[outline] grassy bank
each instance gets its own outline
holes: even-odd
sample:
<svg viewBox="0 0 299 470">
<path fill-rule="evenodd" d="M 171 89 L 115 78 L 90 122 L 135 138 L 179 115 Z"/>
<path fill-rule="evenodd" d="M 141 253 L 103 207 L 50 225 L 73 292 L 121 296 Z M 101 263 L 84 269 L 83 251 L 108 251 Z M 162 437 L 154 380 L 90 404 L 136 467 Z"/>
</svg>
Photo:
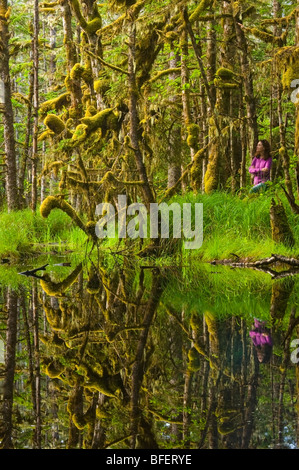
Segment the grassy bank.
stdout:
<svg viewBox="0 0 299 470">
<path fill-rule="evenodd" d="M 293 248 L 287 247 L 272 240 L 270 221 L 270 207 L 272 194 L 266 194 L 243 199 L 228 193 L 215 193 L 211 195 L 197 195 L 189 194 L 186 198 L 177 197 L 173 200 L 179 202 L 203 203 L 203 243 L 201 248 L 185 255 L 200 257 L 204 261 L 209 261 L 213 259 L 220 259 L 231 258 L 231 252 L 243 258 L 248 257 L 256 259 L 270 256 L 274 253 L 294 256 L 299 253 L 299 233 L 298 216 L 291 211 L 285 197 L 281 196 L 287 215 L 289 224 L 291 228 L 296 242 Z"/>
<path fill-rule="evenodd" d="M 0 260 L 8 259 L 12 262 L 16 262 L 25 257 L 42 254 L 52 249 L 56 251 L 71 250 L 81 250 L 86 239 L 85 234 L 75 226 L 69 217 L 61 211 L 53 211 L 50 215 L 48 219 L 43 219 L 38 212 L 35 214 L 29 209 L 11 213 L 3 212 L 0 213 Z"/>
<path fill-rule="evenodd" d="M 216 192 L 211 195 L 194 195 L 190 193 L 183 196 L 175 196 L 171 202 L 177 202 L 181 204 L 188 202 L 193 204 L 197 202 L 203 203 L 203 244 L 200 249 L 192 250 L 183 250 L 184 256 L 206 261 L 217 259 L 231 258 L 231 252 L 243 258 L 248 257 L 257 259 L 269 256 L 273 253 L 295 256 L 299 255 L 299 231 L 298 216 L 292 213 L 287 202 L 283 196 L 281 196 L 296 243 L 292 249 L 281 244 L 274 243 L 271 236 L 270 213 L 271 194 L 267 194 L 243 199 L 228 193 Z M 38 212 L 34 215 L 31 210 L 28 209 L 9 214 L 5 212 L 0 212 L 0 260 L 7 257 L 14 261 L 26 256 L 47 252 L 55 243 L 55 250 L 71 250 L 84 252 L 86 239 L 85 234 L 73 224 L 72 220 L 60 210 L 53 210 L 47 220 L 43 219 Z M 117 240 L 108 240 L 103 246 L 112 248 L 117 245 Z M 136 247 L 137 252 L 140 248 L 140 243 L 137 241 L 131 244 L 131 248 Z"/>
</svg>

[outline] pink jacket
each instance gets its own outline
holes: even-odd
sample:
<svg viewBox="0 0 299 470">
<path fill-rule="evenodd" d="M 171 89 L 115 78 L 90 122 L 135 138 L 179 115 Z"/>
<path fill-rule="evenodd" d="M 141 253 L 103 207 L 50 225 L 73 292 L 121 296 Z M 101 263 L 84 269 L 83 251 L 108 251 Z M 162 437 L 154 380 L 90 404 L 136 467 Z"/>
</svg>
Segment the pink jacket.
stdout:
<svg viewBox="0 0 299 470">
<path fill-rule="evenodd" d="M 268 181 L 270 178 L 270 171 L 272 163 L 272 159 L 271 157 L 266 160 L 265 160 L 261 158 L 254 157 L 252 161 L 251 165 L 249 169 L 249 172 L 254 175 L 254 185 L 256 185 L 260 183 Z M 267 168 L 268 170 L 267 172 L 261 171 L 263 168 Z"/>
</svg>

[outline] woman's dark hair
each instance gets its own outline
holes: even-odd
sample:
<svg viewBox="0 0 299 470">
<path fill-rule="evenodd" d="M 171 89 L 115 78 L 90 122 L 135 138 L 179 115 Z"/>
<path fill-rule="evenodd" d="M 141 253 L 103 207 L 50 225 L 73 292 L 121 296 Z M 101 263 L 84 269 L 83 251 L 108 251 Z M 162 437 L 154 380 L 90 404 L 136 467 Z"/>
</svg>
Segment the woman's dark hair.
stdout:
<svg viewBox="0 0 299 470">
<path fill-rule="evenodd" d="M 271 158 L 271 149 L 270 144 L 266 139 L 262 139 L 257 142 L 261 142 L 264 148 L 265 154 L 266 159 Z M 260 157 L 260 155 L 257 151 L 254 156 L 258 158 Z"/>
</svg>

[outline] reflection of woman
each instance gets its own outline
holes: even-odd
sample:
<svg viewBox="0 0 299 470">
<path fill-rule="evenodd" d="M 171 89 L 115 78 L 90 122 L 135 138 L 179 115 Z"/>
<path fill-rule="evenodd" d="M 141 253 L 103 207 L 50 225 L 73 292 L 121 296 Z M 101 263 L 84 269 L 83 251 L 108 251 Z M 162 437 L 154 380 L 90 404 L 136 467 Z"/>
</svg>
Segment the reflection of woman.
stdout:
<svg viewBox="0 0 299 470">
<path fill-rule="evenodd" d="M 266 189 L 266 182 L 270 180 L 270 171 L 272 164 L 272 160 L 269 141 L 265 140 L 262 140 L 257 143 L 256 153 L 252 161 L 249 171 L 254 177 L 254 185 L 250 192 L 251 193 L 259 192 L 261 190 Z"/>
<path fill-rule="evenodd" d="M 271 354 L 273 345 L 273 343 L 269 328 L 265 327 L 265 322 L 254 319 L 254 323 L 253 328 L 249 333 L 250 336 L 257 351 L 257 355 L 259 362 L 264 363 L 269 362 Z"/>
</svg>

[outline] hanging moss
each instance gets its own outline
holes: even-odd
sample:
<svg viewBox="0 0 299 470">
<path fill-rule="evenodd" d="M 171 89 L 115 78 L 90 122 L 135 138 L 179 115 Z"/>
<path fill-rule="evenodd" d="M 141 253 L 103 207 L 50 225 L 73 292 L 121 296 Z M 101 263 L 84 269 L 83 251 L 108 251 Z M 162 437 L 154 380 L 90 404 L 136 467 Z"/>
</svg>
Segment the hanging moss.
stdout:
<svg viewBox="0 0 299 470">
<path fill-rule="evenodd" d="M 59 5 L 60 5 L 60 1 L 56 1 L 58 2 L 45 2 L 40 5 L 41 8 L 54 8 Z"/>
<path fill-rule="evenodd" d="M 275 36 L 269 32 L 263 31 L 255 27 L 253 28 L 247 28 L 253 35 L 264 42 L 268 43 L 277 44 L 277 43 L 280 44 L 281 40 L 279 37 Z"/>
<path fill-rule="evenodd" d="M 72 420 L 77 429 L 82 430 L 87 426 L 87 424 L 85 418 L 83 415 L 84 414 L 76 413 L 72 415 Z"/>
<path fill-rule="evenodd" d="M 121 7 L 125 7 L 127 8 L 135 4 L 136 2 L 136 0 L 113 0 L 111 3 Z"/>
<path fill-rule="evenodd" d="M 187 126 L 187 133 L 188 131 L 187 142 L 188 146 L 194 149 L 197 148 L 198 144 L 199 136 L 199 126 L 196 124 L 191 124 Z"/>
<path fill-rule="evenodd" d="M 38 138 L 38 142 L 39 141 L 41 142 L 46 140 L 50 138 L 51 137 L 55 136 L 55 133 L 50 130 L 48 130 L 44 131 Z"/>
<path fill-rule="evenodd" d="M 78 63 L 76 64 L 75 64 L 70 73 L 70 79 L 73 80 L 77 80 L 82 79 L 88 86 L 93 80 L 93 74 L 91 68 L 88 66 L 82 66 L 82 65 Z"/>
<path fill-rule="evenodd" d="M 199 4 L 191 15 L 189 19 L 191 23 L 192 23 L 198 20 L 198 19 L 202 14 L 202 13 L 206 10 L 211 6 L 212 6 L 213 0 L 201 0 Z"/>
<path fill-rule="evenodd" d="M 217 336 L 218 332 L 217 323 L 215 317 L 213 313 L 207 311 L 206 313 L 205 311 L 205 319 L 208 329 L 211 339 L 214 340 Z"/>
<path fill-rule="evenodd" d="M 111 398 L 117 398 L 117 393 L 120 389 L 119 375 L 116 376 L 113 376 L 99 377 L 92 379 L 91 379 L 84 385 L 88 388 L 92 390 L 95 390 Z"/>
<path fill-rule="evenodd" d="M 88 35 L 92 35 L 96 33 L 102 26 L 102 21 L 98 11 L 96 3 L 94 6 L 93 17 L 88 23 L 85 19 L 82 13 L 79 2 L 78 0 L 70 0 L 71 2 L 72 7 L 75 13 L 81 27 Z"/>
<path fill-rule="evenodd" d="M 85 117 L 81 119 L 82 124 L 86 126 L 85 133 L 90 133 L 95 131 L 100 127 L 104 136 L 108 129 L 116 130 L 118 123 L 118 116 L 114 112 L 112 108 L 108 108 L 90 117 Z"/>
<path fill-rule="evenodd" d="M 97 110 L 95 106 L 94 105 L 90 105 L 86 108 L 85 117 L 91 117 L 96 115 L 97 114 Z"/>
<path fill-rule="evenodd" d="M 42 13 L 47 14 L 55 14 L 56 12 L 55 8 L 40 8 L 40 10 L 38 10 Z"/>
<path fill-rule="evenodd" d="M 110 89 L 111 82 L 109 79 L 101 78 L 103 79 L 96 80 L 94 83 L 94 87 L 95 91 L 103 96 L 104 96 L 106 92 Z"/>
<path fill-rule="evenodd" d="M 93 268 L 89 274 L 89 277 L 87 285 L 87 290 L 90 294 L 94 294 L 99 292 L 101 286 L 98 274 Z"/>
<path fill-rule="evenodd" d="M 256 7 L 254 5 L 250 5 L 249 7 L 245 9 L 242 13 L 242 17 L 243 19 L 247 18 L 252 15 L 256 11 Z"/>
<path fill-rule="evenodd" d="M 226 82 L 220 79 L 215 78 L 214 81 L 214 83 L 215 87 L 225 89 L 235 89 L 239 87 L 238 84 L 229 82 Z"/>
<path fill-rule="evenodd" d="M 222 435 L 226 435 L 231 433 L 244 426 L 244 424 L 242 421 L 242 416 L 239 410 L 224 410 L 222 416 L 218 418 L 218 426 L 217 424 L 218 432 Z"/>
<path fill-rule="evenodd" d="M 292 231 L 289 225 L 286 213 L 284 207 L 282 203 L 276 203 L 274 199 L 272 198 L 270 209 L 270 220 L 272 232 L 272 238 L 275 242 L 279 243 L 283 243 L 285 245 L 290 247 L 294 246 L 295 242 Z"/>
<path fill-rule="evenodd" d="M 298 79 L 299 75 L 299 46 L 286 46 L 279 49 L 275 55 L 274 60 L 277 69 L 280 73 L 282 70 L 282 84 L 284 89 L 290 89 L 291 84 L 293 80 Z"/>
<path fill-rule="evenodd" d="M 43 218 L 47 218 L 53 209 L 59 209 L 69 215 L 69 216 L 79 228 L 85 232 L 88 236 L 92 236 L 92 238 L 96 239 L 96 233 L 91 234 L 89 228 L 83 222 L 79 217 L 76 212 L 70 204 L 65 201 L 62 197 L 58 196 L 48 196 L 43 202 L 40 207 L 40 213 Z"/>
<path fill-rule="evenodd" d="M 83 124 L 79 124 L 76 128 L 73 134 L 72 139 L 72 140 L 77 142 L 78 143 L 85 141 L 87 137 L 87 129 L 88 129 L 87 125 Z"/>
<path fill-rule="evenodd" d="M 63 107 L 67 107 L 69 104 L 71 100 L 71 96 L 69 92 L 66 92 L 53 99 L 46 101 L 42 103 L 40 109 L 41 115 L 44 115 L 50 111 L 55 109 L 56 111 L 60 111 Z"/>
<path fill-rule="evenodd" d="M 224 67 L 220 67 L 217 71 L 215 75 L 214 84 L 216 87 L 221 88 L 233 89 L 239 87 L 239 82 L 237 79 L 237 74 L 235 73 L 230 69 Z"/>
<path fill-rule="evenodd" d="M 216 76 L 224 80 L 230 80 L 235 78 L 236 76 L 236 74 L 230 69 L 224 67 L 220 67 L 216 72 Z"/>
<path fill-rule="evenodd" d="M 57 135 L 61 134 L 65 129 L 65 125 L 63 121 L 57 116 L 53 114 L 50 114 L 45 118 L 44 123 L 49 129 Z"/>
<path fill-rule="evenodd" d="M 199 358 L 200 358 L 199 354 L 195 347 L 192 347 L 188 352 L 188 361 L 189 359 L 188 366 L 188 370 L 194 372 L 195 372 L 200 369 L 200 365 L 201 366 Z"/>
<path fill-rule="evenodd" d="M 190 173 L 191 179 L 191 183 L 193 190 L 193 191 L 197 192 L 201 190 L 202 169 L 203 158 L 205 150 L 206 149 L 199 149 L 201 150 L 197 151 L 195 155 L 194 154 L 193 162 Z"/>
<path fill-rule="evenodd" d="M 40 281 L 41 286 L 44 291 L 47 295 L 56 297 L 62 296 L 69 287 L 75 282 L 79 275 L 82 270 L 82 264 L 80 263 L 67 278 L 62 281 L 58 283 L 53 282 L 47 274 Z M 53 310 L 55 309 L 49 310 L 48 308 L 48 312 L 56 315 L 55 311 L 59 316 L 59 310 Z"/>
<path fill-rule="evenodd" d="M 204 179 L 205 191 L 208 195 L 209 194 L 214 190 L 216 190 L 218 186 L 218 159 L 219 161 L 218 151 L 217 147 L 214 145 L 209 156 L 209 160 L 206 173 Z"/>
<path fill-rule="evenodd" d="M 62 375 L 65 370 L 65 367 L 59 362 L 60 361 L 55 359 L 48 364 L 45 369 L 45 373 L 51 378 L 58 378 Z"/>
<path fill-rule="evenodd" d="M 86 30 L 86 31 L 88 35 L 92 35 L 96 33 L 97 31 L 101 29 L 102 25 L 102 21 L 100 17 L 97 17 L 87 23 Z"/>
</svg>

